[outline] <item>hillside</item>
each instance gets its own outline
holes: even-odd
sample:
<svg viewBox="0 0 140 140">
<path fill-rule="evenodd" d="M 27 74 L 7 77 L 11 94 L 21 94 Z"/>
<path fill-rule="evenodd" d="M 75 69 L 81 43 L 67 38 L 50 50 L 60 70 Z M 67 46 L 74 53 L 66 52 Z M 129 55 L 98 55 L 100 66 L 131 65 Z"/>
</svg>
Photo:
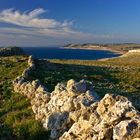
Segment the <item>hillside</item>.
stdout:
<svg viewBox="0 0 140 140">
<path fill-rule="evenodd" d="M 125 89 L 118 87 L 116 91 L 113 91 L 113 88 L 111 94 L 107 94 L 107 90 L 104 95 L 100 95 L 102 87 L 106 87 L 106 89 L 110 89 L 110 84 L 104 86 L 100 84 L 99 91 L 95 91 L 96 88 L 93 86 L 92 79 L 90 80 L 84 78 L 78 82 L 73 79 L 66 81 L 66 76 L 67 76 L 66 72 L 71 72 L 66 70 L 60 75 L 65 79 L 56 85 L 53 91 L 47 89 L 52 86 L 52 84 L 46 84 L 35 79 L 35 75 L 33 77 L 33 73 L 37 75 L 38 73 L 39 79 L 52 77 L 53 81 L 58 80 L 54 72 L 56 69 L 58 73 L 62 70 L 58 69 L 62 67 L 50 62 L 41 60 L 35 60 L 31 57 L 29 57 L 28 62 L 28 68 L 24 70 L 21 76 L 16 78 L 13 82 L 14 90 L 30 99 L 33 112 L 34 112 L 36 120 L 40 120 L 43 126 L 46 130 L 50 131 L 49 139 L 56 139 L 63 140 L 72 139 L 79 140 L 94 139 L 103 140 L 101 139 L 115 140 L 126 139 L 130 140 L 140 137 L 140 115 L 138 111 L 135 107 L 139 109 L 139 92 L 134 94 Z M 51 72 L 46 77 L 39 74 L 41 74 L 46 72 Z M 133 102 L 131 103 L 125 96 L 127 96 Z M 73 68 L 79 68 L 70 66 L 72 68 L 68 67 L 75 72 Z M 112 79 L 115 88 L 116 82 Z M 106 78 L 105 83 L 107 83 L 107 80 L 112 80 Z M 103 71 L 107 73 L 107 68 Z M 98 80 L 95 82 L 98 83 L 97 88 L 99 84 Z M 44 71 L 40 71 L 41 67 Z M 125 95 L 120 97 L 120 94 Z M 111 67 L 114 69 L 117 67 Z M 121 93 L 121 90 L 123 91 L 125 92 Z M 110 69 L 107 65 L 106 67 Z M 107 76 L 106 74 L 102 76 Z M 104 96 L 103 98 L 100 96 Z"/>
<path fill-rule="evenodd" d="M 47 86 L 47 87 L 51 92 L 53 90 L 55 85 L 59 82 L 64 82 L 70 79 L 81 80 L 79 79 L 84 79 L 88 80 L 93 83 L 94 89 L 102 98 L 106 93 L 120 94 L 126 96 L 132 101 L 134 102 L 134 105 L 140 109 L 139 103 L 140 97 L 140 71 L 139 67 L 140 65 L 140 61 L 137 61 L 140 59 L 140 55 L 138 54 L 131 54 L 133 55 L 128 55 L 124 57 L 121 57 L 112 59 L 96 61 L 94 60 L 58 60 L 40 61 L 36 61 L 37 69 L 36 71 L 33 71 L 31 77 L 34 79 L 40 79 L 43 84 Z"/>
<path fill-rule="evenodd" d="M 48 139 L 50 138 L 64 140 L 69 138 L 76 139 L 82 138 L 83 139 L 90 138 L 107 139 L 111 140 L 112 139 L 127 138 L 130 140 L 140 136 L 138 132 L 140 131 L 139 113 L 136 109 L 140 110 L 139 99 L 140 101 L 140 61 L 138 61 L 140 57 L 139 53 L 128 53 L 128 54 L 117 58 L 102 60 L 44 60 L 32 59 L 32 57 L 22 56 L 18 56 L 0 57 L 0 104 L 1 102 L 0 111 L 0 138 L 13 140 L 17 139 L 22 140 L 37 140 Z"/>
</svg>

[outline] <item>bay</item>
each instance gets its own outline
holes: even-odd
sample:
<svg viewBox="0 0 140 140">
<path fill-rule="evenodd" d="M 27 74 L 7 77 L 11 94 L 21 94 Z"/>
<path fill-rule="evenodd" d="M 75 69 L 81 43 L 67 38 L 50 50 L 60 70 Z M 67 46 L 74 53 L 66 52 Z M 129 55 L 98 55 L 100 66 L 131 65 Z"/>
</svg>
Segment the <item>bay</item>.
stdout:
<svg viewBox="0 0 140 140">
<path fill-rule="evenodd" d="M 23 49 L 27 54 L 32 55 L 36 58 L 43 59 L 71 59 L 88 60 L 94 60 L 106 58 L 110 58 L 119 56 L 119 54 L 114 53 L 110 51 L 100 50 L 91 50 L 75 49 L 71 49 L 67 48 L 67 49 L 59 47 L 23 47 Z"/>
</svg>

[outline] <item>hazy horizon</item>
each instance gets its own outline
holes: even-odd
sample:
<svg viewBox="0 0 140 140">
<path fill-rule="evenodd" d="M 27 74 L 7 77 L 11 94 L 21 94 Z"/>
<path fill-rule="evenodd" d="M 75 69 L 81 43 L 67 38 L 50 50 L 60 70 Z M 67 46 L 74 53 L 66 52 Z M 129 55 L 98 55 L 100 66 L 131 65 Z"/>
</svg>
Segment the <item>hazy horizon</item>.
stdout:
<svg viewBox="0 0 140 140">
<path fill-rule="evenodd" d="M 89 44 L 98 45 L 96 44 L 101 45 L 115 45 L 119 44 L 117 45 L 121 44 L 119 45 L 126 44 L 133 44 L 140 45 L 140 43 L 130 42 L 103 42 L 105 43 L 97 42 L 90 42 L 92 43 L 88 42 L 84 42 L 80 41 L 82 42 L 72 42 L 64 44 L 49 45 L 45 44 L 47 45 L 24 45 L 26 46 L 22 45 L 9 45 L 11 44 L 7 45 L 1 45 L 0 47 L 64 47 L 71 44 L 78 45 Z"/>
</svg>

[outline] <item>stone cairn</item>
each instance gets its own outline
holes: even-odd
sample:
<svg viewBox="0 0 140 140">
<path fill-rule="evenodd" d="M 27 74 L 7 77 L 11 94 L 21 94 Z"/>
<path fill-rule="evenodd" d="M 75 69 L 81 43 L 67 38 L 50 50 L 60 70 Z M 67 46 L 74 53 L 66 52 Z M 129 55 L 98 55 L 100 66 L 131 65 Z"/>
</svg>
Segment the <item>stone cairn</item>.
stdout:
<svg viewBox="0 0 140 140">
<path fill-rule="evenodd" d="M 55 87 L 54 91 L 50 94 L 47 90 L 38 80 L 32 81 L 31 82 L 27 80 L 29 75 L 31 71 L 35 69 L 34 59 L 30 55 L 28 62 L 29 67 L 23 72 L 22 76 L 16 78 L 13 82 L 14 91 L 22 94 L 31 99 L 32 109 L 35 115 L 35 119 L 42 121 L 43 127 L 50 131 L 50 139 L 57 140 L 138 140 L 140 137 L 140 113 L 135 109 L 130 101 L 125 97 L 117 95 L 106 94 L 103 99 L 100 100 L 95 92 L 93 92 L 92 87 L 87 81 L 83 80 L 77 82 L 71 79 L 66 83 L 58 83 Z"/>
</svg>

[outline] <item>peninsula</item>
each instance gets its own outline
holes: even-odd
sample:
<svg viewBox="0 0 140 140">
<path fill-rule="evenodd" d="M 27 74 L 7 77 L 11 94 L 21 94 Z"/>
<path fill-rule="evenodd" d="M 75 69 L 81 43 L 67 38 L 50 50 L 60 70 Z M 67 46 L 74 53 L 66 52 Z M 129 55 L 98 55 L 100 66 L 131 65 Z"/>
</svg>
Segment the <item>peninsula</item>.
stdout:
<svg viewBox="0 0 140 140">
<path fill-rule="evenodd" d="M 123 54 L 129 51 L 129 50 L 140 49 L 140 44 L 130 43 L 114 44 L 98 44 L 89 43 L 85 44 L 68 44 L 64 46 L 64 48 L 77 49 L 82 49 L 97 50 L 105 50 L 110 51 L 116 53 Z"/>
</svg>

